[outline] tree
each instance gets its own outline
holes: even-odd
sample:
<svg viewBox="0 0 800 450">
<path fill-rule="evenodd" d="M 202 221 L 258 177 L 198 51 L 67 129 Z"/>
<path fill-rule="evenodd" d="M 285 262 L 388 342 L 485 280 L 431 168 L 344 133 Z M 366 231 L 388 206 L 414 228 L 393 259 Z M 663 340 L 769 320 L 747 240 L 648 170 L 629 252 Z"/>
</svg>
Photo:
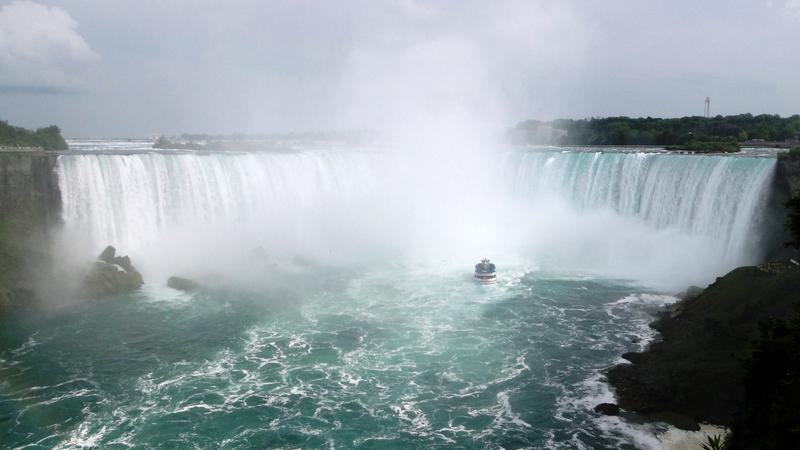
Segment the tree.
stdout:
<svg viewBox="0 0 800 450">
<path fill-rule="evenodd" d="M 33 131 L 23 128 L 9 125 L 7 121 L 0 121 L 0 145 L 31 147 L 40 147 L 46 150 L 64 150 L 68 149 L 68 145 L 62 136 L 60 128 L 54 125 L 37 129 Z"/>
<path fill-rule="evenodd" d="M 752 354 L 745 364 L 747 371 L 745 379 L 746 402 L 744 411 L 734 424 L 727 443 L 729 449 L 800 449 L 800 359 L 800 314 L 791 320 L 773 319 L 760 323 L 760 337 L 754 344 Z"/>
</svg>

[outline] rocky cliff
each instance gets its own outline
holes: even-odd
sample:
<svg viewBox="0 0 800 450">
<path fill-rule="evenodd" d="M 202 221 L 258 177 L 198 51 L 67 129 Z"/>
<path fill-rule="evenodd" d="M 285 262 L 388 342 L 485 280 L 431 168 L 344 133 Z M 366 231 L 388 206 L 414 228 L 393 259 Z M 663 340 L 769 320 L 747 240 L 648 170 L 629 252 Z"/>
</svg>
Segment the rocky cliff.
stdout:
<svg viewBox="0 0 800 450">
<path fill-rule="evenodd" d="M 729 425 L 733 422 L 734 413 L 742 409 L 744 397 L 742 361 L 749 355 L 749 343 L 758 337 L 759 322 L 771 318 L 791 317 L 800 302 L 800 266 L 790 262 L 765 264 L 757 267 L 741 267 L 720 278 L 701 293 L 677 304 L 652 326 L 660 332 L 660 339 L 652 344 L 646 352 L 622 355 L 632 363 L 616 366 L 608 372 L 608 379 L 616 389 L 619 405 L 623 409 L 657 417 L 666 413 L 688 416 L 698 421 Z"/>
<path fill-rule="evenodd" d="M 793 151 L 782 153 L 778 157 L 776 169 L 776 190 L 780 193 L 789 196 L 800 192 L 800 152 L 796 149 Z"/>
<path fill-rule="evenodd" d="M 2 151 L 0 155 L 0 305 L 7 305 L 13 300 L 19 298 L 32 297 L 35 285 L 32 275 L 47 262 L 51 231 L 60 224 L 61 198 L 55 168 L 58 155 L 42 151 Z"/>
<path fill-rule="evenodd" d="M 764 220 L 762 224 L 762 229 L 766 235 L 763 244 L 764 254 L 764 260 L 769 261 L 790 258 L 798 258 L 797 251 L 785 248 L 784 244 L 790 240 L 790 236 L 784 226 L 787 218 L 786 202 L 794 195 L 800 194 L 800 152 L 796 151 L 782 152 L 777 159 L 772 194 L 766 206 Z"/>
</svg>

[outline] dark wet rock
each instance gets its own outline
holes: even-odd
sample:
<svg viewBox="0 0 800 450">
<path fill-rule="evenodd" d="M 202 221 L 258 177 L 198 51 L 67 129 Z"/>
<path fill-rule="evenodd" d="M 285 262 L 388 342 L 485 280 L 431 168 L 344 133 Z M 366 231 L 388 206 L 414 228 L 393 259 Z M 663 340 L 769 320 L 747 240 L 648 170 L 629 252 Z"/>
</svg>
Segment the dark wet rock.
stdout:
<svg viewBox="0 0 800 450">
<path fill-rule="evenodd" d="M 673 314 L 662 315 L 651 326 L 660 332 L 660 338 L 649 345 L 647 351 L 622 355 L 632 364 L 621 364 L 610 369 L 607 375 L 610 383 L 615 389 L 618 404 L 622 409 L 676 425 L 686 429 L 694 429 L 694 425 L 678 416 L 688 417 L 692 420 L 730 426 L 736 411 L 741 411 L 744 401 L 744 369 L 742 363 L 749 355 L 749 344 L 759 336 L 759 322 L 769 318 L 790 317 L 800 301 L 800 271 L 767 272 L 757 267 L 740 267 L 717 280 L 696 297 L 683 300 L 673 310 Z"/>
<path fill-rule="evenodd" d="M 119 268 L 115 265 L 101 261 L 97 261 L 93 265 L 88 274 L 84 279 L 83 290 L 84 294 L 91 297 L 99 297 L 124 293 L 139 289 L 143 284 L 143 280 L 140 272 L 128 272 Z"/>
<path fill-rule="evenodd" d="M 594 411 L 601 414 L 609 416 L 618 416 L 620 413 L 620 409 L 618 405 L 611 403 L 602 403 L 595 406 Z"/>
<path fill-rule="evenodd" d="M 130 259 L 127 255 L 123 257 L 119 257 L 115 258 L 115 263 L 127 272 L 137 272 L 137 271 L 133 266 L 131 263 Z"/>
<path fill-rule="evenodd" d="M 695 298 L 699 296 L 704 290 L 703 288 L 696 286 L 689 286 L 687 289 L 677 295 L 678 298 L 682 300 L 690 300 Z"/>
<path fill-rule="evenodd" d="M 661 411 L 659 412 L 648 414 L 648 418 L 654 421 L 664 422 L 683 430 L 692 431 L 699 431 L 700 427 L 697 421 L 691 417 L 673 412 L 665 411 Z"/>
<path fill-rule="evenodd" d="M 98 257 L 99 261 L 103 261 L 111 264 L 116 255 L 116 248 L 110 245 L 104 249 Z"/>
<path fill-rule="evenodd" d="M 778 189 L 790 195 L 796 193 L 800 192 L 800 154 L 793 152 L 786 152 L 780 154 L 777 159 L 775 185 Z"/>
<path fill-rule="evenodd" d="M 167 279 L 167 286 L 174 289 L 178 290 L 187 291 L 191 291 L 195 290 L 199 287 L 198 283 L 193 280 L 186 278 L 174 276 Z"/>
<path fill-rule="evenodd" d="M 128 256 L 116 256 L 116 249 L 112 246 L 108 246 L 99 256 L 96 262 L 92 266 L 84 279 L 81 291 L 85 295 L 91 297 L 100 297 L 125 293 L 139 289 L 144 283 L 141 274 L 134 268 Z"/>
<path fill-rule="evenodd" d="M 110 264 L 114 264 L 119 266 L 126 272 L 138 272 L 132 264 L 130 259 L 127 255 L 125 256 L 116 256 L 116 249 L 112 246 L 108 245 L 98 257 L 99 260 Z"/>
<path fill-rule="evenodd" d="M 647 358 L 646 357 L 644 353 L 636 352 L 629 352 L 621 355 L 622 358 L 632 363 L 637 363 L 642 361 Z"/>
<path fill-rule="evenodd" d="M 786 272 L 795 271 L 800 271 L 800 262 L 798 262 L 798 258 L 787 258 L 780 260 L 772 261 L 761 264 L 757 267 L 761 270 L 768 273 L 774 274 L 778 274 Z"/>
</svg>

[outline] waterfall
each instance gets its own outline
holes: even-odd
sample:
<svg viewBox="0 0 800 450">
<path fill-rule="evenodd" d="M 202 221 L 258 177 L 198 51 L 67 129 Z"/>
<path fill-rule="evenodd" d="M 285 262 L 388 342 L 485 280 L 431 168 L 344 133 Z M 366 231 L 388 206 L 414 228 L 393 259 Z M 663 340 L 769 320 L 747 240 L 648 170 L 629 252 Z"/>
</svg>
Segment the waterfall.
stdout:
<svg viewBox="0 0 800 450">
<path fill-rule="evenodd" d="M 164 234 L 194 234 L 202 226 L 217 227 L 194 241 L 238 235 L 250 245 L 297 247 L 303 245 L 331 254 L 354 252 L 360 245 L 361 256 L 383 246 L 402 253 L 434 248 L 444 254 L 518 251 L 561 255 L 583 264 L 608 266 L 615 277 L 640 270 L 682 282 L 700 282 L 735 266 L 755 262 L 760 254 L 763 217 L 771 190 L 775 159 L 767 157 L 580 151 L 514 151 L 496 154 L 496 164 L 477 169 L 485 174 L 466 173 L 454 162 L 452 166 L 420 170 L 415 159 L 398 154 L 340 149 L 269 153 L 85 153 L 59 156 L 58 171 L 66 228 L 88 240 L 94 252 L 111 243 L 132 254 L 151 245 L 163 249 Z M 540 206 L 553 199 L 568 206 L 568 211 Z M 476 182 L 485 192 L 459 188 Z M 666 273 L 681 266 L 683 274 Z"/>
<path fill-rule="evenodd" d="M 299 208 L 312 208 L 369 190 L 374 185 L 373 170 L 375 154 L 356 152 L 346 154 L 330 152 L 181 154 L 148 152 L 133 154 L 81 154 L 60 156 L 58 168 L 63 204 L 63 219 L 67 227 L 86 235 L 95 249 L 112 243 L 130 251 L 151 243 L 159 234 L 174 227 L 190 225 L 231 225 L 244 224 L 267 217 L 291 213 Z"/>
<path fill-rule="evenodd" d="M 713 238 L 719 245 L 723 256 L 738 259 L 753 252 L 761 239 L 761 226 L 771 188 L 776 159 L 767 157 L 708 155 L 681 155 L 645 152 L 589 152 L 585 151 L 553 152 L 530 151 L 505 153 L 502 165 L 506 179 L 510 180 L 513 194 L 533 200 L 548 195 L 559 196 L 583 212 L 611 207 L 617 214 L 640 221 L 654 229 L 675 229 L 691 235 Z"/>
</svg>

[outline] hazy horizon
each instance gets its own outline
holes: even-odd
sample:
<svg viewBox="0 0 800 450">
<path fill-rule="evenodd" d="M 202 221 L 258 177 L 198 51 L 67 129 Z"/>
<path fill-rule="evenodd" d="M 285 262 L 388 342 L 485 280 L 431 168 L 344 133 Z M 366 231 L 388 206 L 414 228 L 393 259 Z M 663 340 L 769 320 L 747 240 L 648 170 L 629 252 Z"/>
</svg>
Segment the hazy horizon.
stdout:
<svg viewBox="0 0 800 450">
<path fill-rule="evenodd" d="M 437 122 L 480 123 L 488 128 L 508 126 L 522 120 L 608 116 L 676 117 L 702 114 L 705 96 L 712 97 L 712 114 L 769 113 L 785 116 L 798 113 L 800 85 L 794 81 L 800 60 L 794 44 L 800 40 L 800 3 L 795 0 L 651 4 L 628 1 L 582 4 L 575 2 L 417 2 L 410 0 L 375 2 L 217 2 L 101 2 L 0 0 L 0 118 L 27 128 L 57 123 L 68 137 L 134 137 L 201 132 L 210 134 L 300 132 L 313 130 L 394 129 L 399 125 L 426 126 L 432 114 Z M 422 117 L 419 123 L 403 124 L 408 117 Z"/>
</svg>

